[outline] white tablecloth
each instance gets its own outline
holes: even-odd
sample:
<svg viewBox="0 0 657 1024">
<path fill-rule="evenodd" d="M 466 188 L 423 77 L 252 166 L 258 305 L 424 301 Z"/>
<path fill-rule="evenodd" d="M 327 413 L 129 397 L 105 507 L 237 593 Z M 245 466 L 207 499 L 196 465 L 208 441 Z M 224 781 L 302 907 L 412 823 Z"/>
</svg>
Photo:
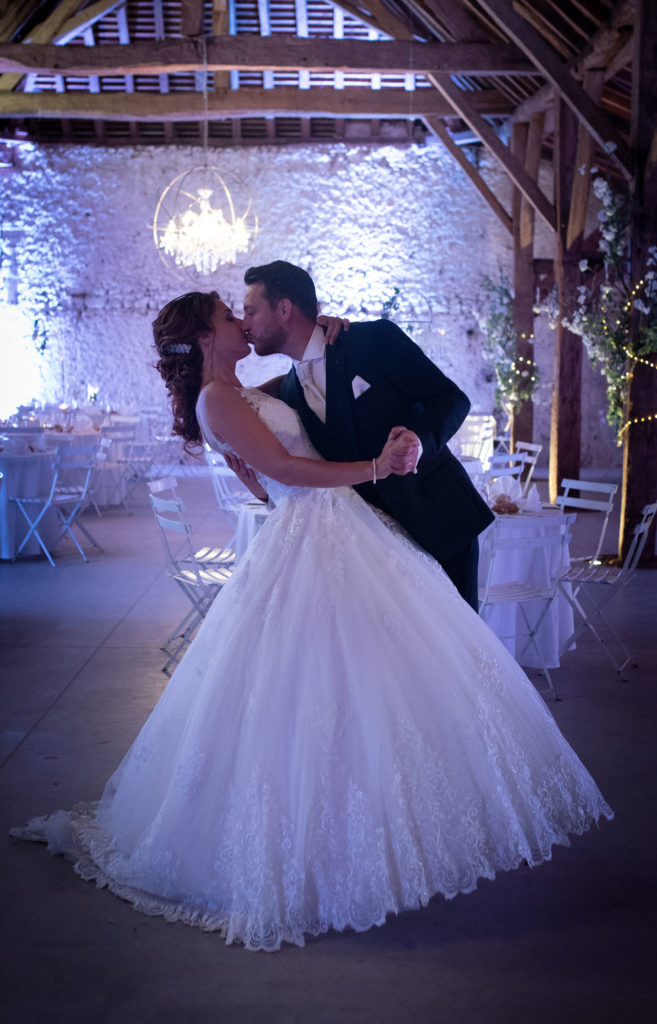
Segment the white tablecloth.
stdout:
<svg viewBox="0 0 657 1024">
<path fill-rule="evenodd" d="M 493 583 L 530 582 L 539 584 L 547 582 L 550 574 L 557 568 L 561 551 L 558 547 L 544 549 L 502 550 L 496 554 Z M 536 639 L 548 669 L 559 667 L 559 652 L 563 643 L 573 633 L 573 615 L 571 607 L 561 595 L 557 594 L 537 634 Z M 511 537 L 525 534 L 528 528 L 532 535 L 546 535 L 564 521 L 564 516 L 553 511 L 534 514 L 523 514 L 498 517 L 503 537 Z M 514 633 L 516 626 L 520 633 L 527 633 L 517 605 L 510 604 L 486 608 L 481 616 L 501 639 Z M 483 543 L 487 530 L 480 537 L 479 587 L 485 584 L 488 571 L 488 560 Z M 536 651 L 531 645 L 523 657 L 522 664 L 527 667 L 541 667 Z M 544 602 L 527 602 L 526 609 L 530 623 L 538 618 Z M 516 657 L 516 641 L 503 639 L 505 646 Z M 565 567 L 569 564 L 569 556 L 566 550 Z M 522 639 L 518 642 L 520 650 L 526 641 Z"/>
<path fill-rule="evenodd" d="M 11 496 L 41 496 L 49 493 L 53 478 L 52 453 L 32 453 L 21 455 L 6 455 L 0 452 L 0 471 L 4 476 L 0 490 L 0 559 L 10 559 L 15 557 L 19 546 L 29 528 L 27 522 L 15 502 L 9 500 Z M 48 547 L 55 544 L 60 532 L 56 512 L 50 508 L 39 525 L 39 531 Z M 32 555 L 42 553 L 37 540 L 32 536 L 21 553 Z M 34 518 L 36 505 L 28 509 Z"/>
</svg>

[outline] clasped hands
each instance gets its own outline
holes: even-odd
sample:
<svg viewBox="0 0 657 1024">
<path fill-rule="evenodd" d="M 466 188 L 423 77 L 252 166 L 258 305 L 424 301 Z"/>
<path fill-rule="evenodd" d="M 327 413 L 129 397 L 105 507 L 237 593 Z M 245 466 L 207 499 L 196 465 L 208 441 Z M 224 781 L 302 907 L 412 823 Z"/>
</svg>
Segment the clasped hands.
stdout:
<svg viewBox="0 0 657 1024">
<path fill-rule="evenodd" d="M 420 454 L 420 441 L 417 435 L 406 427 L 398 426 L 392 428 L 380 456 L 375 460 L 377 478 L 382 479 L 390 474 L 405 475 L 415 471 Z"/>
</svg>

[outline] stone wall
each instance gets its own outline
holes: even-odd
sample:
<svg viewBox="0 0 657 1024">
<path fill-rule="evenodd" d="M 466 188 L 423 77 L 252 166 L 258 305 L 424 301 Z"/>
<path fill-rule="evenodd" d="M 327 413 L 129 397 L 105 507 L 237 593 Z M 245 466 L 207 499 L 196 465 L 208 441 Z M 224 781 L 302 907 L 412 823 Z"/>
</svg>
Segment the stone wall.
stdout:
<svg viewBox="0 0 657 1024">
<path fill-rule="evenodd" d="M 20 147 L 14 172 L 4 178 L 0 204 L 4 251 L 3 364 L 7 370 L 0 392 L 0 415 L 29 398 L 85 402 L 88 387 L 98 388 L 100 402 L 116 408 L 163 404 L 162 385 L 152 366 L 150 323 L 163 302 L 187 290 L 214 287 L 240 311 L 244 267 L 282 257 L 307 268 L 314 277 L 324 311 L 375 319 L 396 286 L 401 290 L 397 319 L 430 356 L 470 395 L 474 410 L 490 412 L 494 399 L 493 375 L 476 318 L 481 308 L 480 281 L 511 266 L 511 239 L 440 143 L 431 143 L 421 147 L 331 145 L 223 150 L 210 158 L 229 175 L 237 175 L 247 184 L 259 214 L 259 237 L 242 264 L 221 268 L 212 280 L 182 274 L 164 265 L 153 243 L 153 216 L 160 193 L 175 176 L 203 161 L 198 150 L 187 148 Z M 587 404 L 585 462 L 606 465 L 616 457 L 608 431 L 598 429 L 603 390 L 593 377 L 585 390 Z M 535 440 L 546 441 L 552 356 L 549 332 L 542 331 L 538 360 L 544 369 Z M 266 365 L 253 355 L 239 368 L 246 383 L 255 383 L 287 368 L 287 359 L 271 356 Z M 508 208 L 509 198 L 506 178 L 482 156 L 482 172 Z"/>
</svg>

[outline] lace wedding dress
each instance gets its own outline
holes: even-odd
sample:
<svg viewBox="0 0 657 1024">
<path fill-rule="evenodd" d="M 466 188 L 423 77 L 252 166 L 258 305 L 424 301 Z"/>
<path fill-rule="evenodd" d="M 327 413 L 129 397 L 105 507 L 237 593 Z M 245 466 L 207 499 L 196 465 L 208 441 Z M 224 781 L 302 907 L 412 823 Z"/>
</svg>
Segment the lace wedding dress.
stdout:
<svg viewBox="0 0 657 1024">
<path fill-rule="evenodd" d="M 475 890 L 479 878 L 551 857 L 551 849 L 611 811 L 530 682 L 499 641 L 459 595 L 439 566 L 405 537 L 391 531 L 352 489 L 292 489 L 267 478 L 263 483 L 276 505 L 228 584 L 221 591 L 163 695 L 98 802 L 35 820 L 13 834 L 47 841 L 52 852 L 64 852 L 75 861 L 78 873 L 130 901 L 140 910 L 219 932 L 251 949 L 277 950 L 284 941 L 303 946 L 305 934 L 383 924 L 387 914 L 424 905 L 438 892 L 448 898 Z M 275 399 L 246 388 L 242 393 L 292 454 L 317 458 L 295 412 Z M 202 395 L 197 412 L 206 437 L 213 442 L 204 422 Z"/>
</svg>

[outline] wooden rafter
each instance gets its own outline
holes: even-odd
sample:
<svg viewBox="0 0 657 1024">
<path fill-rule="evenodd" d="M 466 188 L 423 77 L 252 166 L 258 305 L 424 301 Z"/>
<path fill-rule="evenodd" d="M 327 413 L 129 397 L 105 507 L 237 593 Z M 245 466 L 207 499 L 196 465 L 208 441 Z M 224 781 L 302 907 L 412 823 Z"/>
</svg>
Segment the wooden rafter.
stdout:
<svg viewBox="0 0 657 1024">
<path fill-rule="evenodd" d="M 587 70 L 603 70 L 606 82 L 632 61 L 632 23 L 635 11 L 635 0 L 623 0 L 616 8 L 609 22 L 601 27 L 594 35 L 590 43 L 582 53 L 568 63 L 567 67 L 576 78 L 581 79 Z M 540 110 L 547 110 L 553 105 L 554 91 L 552 84 L 548 83 L 535 92 L 519 106 L 514 115 L 513 120 L 526 120 L 534 113 Z"/>
<path fill-rule="evenodd" d="M 559 93 L 601 146 L 607 151 L 626 177 L 631 178 L 632 157 L 629 146 L 605 114 L 580 85 L 542 36 L 535 30 L 504 0 L 478 0 L 481 5 L 532 61 Z"/>
<path fill-rule="evenodd" d="M 417 74 L 503 74 L 526 73 L 531 70 L 531 65 L 515 46 L 474 43 L 412 43 L 401 41 L 367 41 L 351 39 L 327 39 L 239 35 L 208 38 L 206 44 L 208 71 L 299 69 L 322 72 L 333 70 L 369 73 L 378 71 L 390 74 L 402 74 L 411 70 Z M 158 40 L 125 46 L 110 44 L 95 47 L 93 53 L 78 47 L 65 48 L 47 45 L 0 44 L 0 70 L 22 75 L 27 73 L 85 75 L 159 74 L 202 70 L 204 63 L 203 49 L 196 40 Z"/>
<path fill-rule="evenodd" d="M 523 194 L 551 228 L 557 227 L 554 208 L 534 180 L 526 173 L 522 164 L 500 139 L 494 130 L 475 108 L 474 102 L 477 92 L 466 93 L 455 85 L 450 79 L 429 75 L 428 77 L 453 108 L 498 160 Z"/>
<path fill-rule="evenodd" d="M 481 175 L 458 146 L 454 142 L 443 121 L 436 117 L 425 117 L 424 121 L 432 133 L 444 144 L 448 151 L 459 164 L 473 184 L 496 215 L 507 231 L 512 232 L 512 223 L 511 218 L 497 198 L 483 179 Z"/>
<path fill-rule="evenodd" d="M 302 116 L 412 118 L 430 115 L 445 117 L 451 114 L 452 108 L 435 90 L 423 89 L 413 93 L 412 113 L 409 109 L 408 94 L 401 90 L 367 90 L 356 88 L 337 90 L 322 88 L 303 90 L 287 87 L 272 89 L 243 88 L 239 90 L 207 94 L 208 114 L 210 118 L 295 115 Z M 199 93 L 170 93 L 164 96 L 148 92 L 94 94 L 77 92 L 63 94 L 45 93 L 0 93 L 0 117 L 95 119 L 119 121 L 150 121 L 199 120 L 204 117 L 204 99 Z M 490 115 L 510 113 L 510 105 L 498 95 L 482 91 L 473 96 L 479 111 Z"/>
<path fill-rule="evenodd" d="M 125 18 L 125 10 L 126 0 L 97 0 L 97 2 L 88 7 L 83 11 L 68 19 L 62 27 L 53 37 L 52 41 L 60 45 L 64 45 L 77 36 L 82 34 L 102 18 L 116 10 L 122 9 Z M 38 40 L 30 40 L 35 42 Z"/>
</svg>

